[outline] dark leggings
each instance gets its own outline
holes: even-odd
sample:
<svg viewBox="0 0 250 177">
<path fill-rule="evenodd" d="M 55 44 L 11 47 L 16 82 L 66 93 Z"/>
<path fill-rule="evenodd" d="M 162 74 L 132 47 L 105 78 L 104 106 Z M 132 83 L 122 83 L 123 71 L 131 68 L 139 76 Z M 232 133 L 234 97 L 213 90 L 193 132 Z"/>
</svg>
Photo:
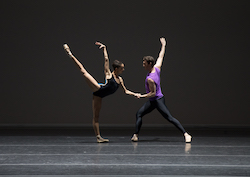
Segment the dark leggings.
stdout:
<svg viewBox="0 0 250 177">
<path fill-rule="evenodd" d="M 162 116 L 177 127 L 183 134 L 186 132 L 185 130 L 178 120 L 173 117 L 170 113 L 166 105 L 165 104 L 165 98 L 163 97 L 159 99 L 154 101 L 147 101 L 138 111 L 136 115 L 136 123 L 135 134 L 139 134 L 140 129 L 142 124 L 142 117 L 147 114 L 154 110 L 155 108 L 160 112 Z"/>
</svg>

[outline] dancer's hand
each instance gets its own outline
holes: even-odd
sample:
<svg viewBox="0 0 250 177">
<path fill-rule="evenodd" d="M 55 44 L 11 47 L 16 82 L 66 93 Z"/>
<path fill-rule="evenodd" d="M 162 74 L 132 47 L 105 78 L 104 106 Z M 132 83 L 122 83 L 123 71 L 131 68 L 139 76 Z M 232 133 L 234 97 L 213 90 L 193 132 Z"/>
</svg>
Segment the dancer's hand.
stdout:
<svg viewBox="0 0 250 177">
<path fill-rule="evenodd" d="M 94 43 L 97 45 L 99 45 L 99 49 L 107 47 L 105 45 L 99 42 Z"/>
<path fill-rule="evenodd" d="M 135 95 L 133 95 L 139 99 L 141 98 L 141 94 L 139 93 L 135 93 Z"/>
<path fill-rule="evenodd" d="M 161 40 L 160 41 L 162 45 L 166 46 L 166 41 L 164 37 L 163 37 L 159 39 Z"/>
</svg>

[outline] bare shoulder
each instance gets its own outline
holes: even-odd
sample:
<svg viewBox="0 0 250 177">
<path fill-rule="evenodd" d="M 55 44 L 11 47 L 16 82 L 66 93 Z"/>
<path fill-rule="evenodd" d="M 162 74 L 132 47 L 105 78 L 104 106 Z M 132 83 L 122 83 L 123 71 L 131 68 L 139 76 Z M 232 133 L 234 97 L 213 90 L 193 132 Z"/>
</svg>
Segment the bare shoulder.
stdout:
<svg viewBox="0 0 250 177">
<path fill-rule="evenodd" d="M 112 73 L 110 72 L 106 72 L 105 74 L 105 78 L 108 79 L 112 78 Z"/>
<path fill-rule="evenodd" d="M 161 66 L 156 64 L 155 63 L 154 67 L 159 69 L 161 72 Z"/>
<path fill-rule="evenodd" d="M 147 81 L 149 84 L 153 84 L 154 82 L 154 80 L 150 78 L 148 78 Z"/>
<path fill-rule="evenodd" d="M 120 75 L 119 78 L 120 82 L 122 82 L 123 84 L 123 79 Z"/>
</svg>

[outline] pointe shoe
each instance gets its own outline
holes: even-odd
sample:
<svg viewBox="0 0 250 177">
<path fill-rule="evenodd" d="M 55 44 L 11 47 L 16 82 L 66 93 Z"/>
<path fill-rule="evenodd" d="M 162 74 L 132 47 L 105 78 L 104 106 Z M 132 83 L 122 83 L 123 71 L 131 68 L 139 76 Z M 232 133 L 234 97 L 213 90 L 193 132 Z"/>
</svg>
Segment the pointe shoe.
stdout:
<svg viewBox="0 0 250 177">
<path fill-rule="evenodd" d="M 71 57 L 73 56 L 68 45 L 66 44 L 64 44 L 63 47 L 67 54 Z"/>
<path fill-rule="evenodd" d="M 187 133 L 184 134 L 185 140 L 186 143 L 191 143 L 192 136 L 191 136 Z"/>
<path fill-rule="evenodd" d="M 109 142 L 109 140 L 107 139 L 102 138 L 100 135 L 95 136 L 97 137 L 97 141 L 98 143 L 102 143 Z"/>
<path fill-rule="evenodd" d="M 134 134 L 132 138 L 131 137 L 131 141 L 137 142 L 138 140 L 138 135 Z"/>
</svg>

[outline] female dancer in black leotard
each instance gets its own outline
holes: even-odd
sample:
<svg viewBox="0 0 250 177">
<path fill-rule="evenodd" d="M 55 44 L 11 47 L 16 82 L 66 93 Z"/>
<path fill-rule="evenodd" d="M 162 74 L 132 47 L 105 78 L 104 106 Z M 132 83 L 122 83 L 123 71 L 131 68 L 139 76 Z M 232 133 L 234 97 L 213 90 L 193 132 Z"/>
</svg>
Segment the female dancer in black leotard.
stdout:
<svg viewBox="0 0 250 177">
<path fill-rule="evenodd" d="M 70 58 L 72 58 L 83 74 L 84 77 L 87 83 L 93 92 L 92 109 L 93 107 L 93 127 L 97 138 L 97 142 L 101 143 L 102 142 L 109 142 L 109 140 L 105 139 L 100 136 L 99 123 L 99 115 L 101 107 L 102 102 L 102 98 L 109 95 L 114 93 L 119 87 L 120 84 L 126 94 L 131 95 L 138 97 L 138 94 L 137 94 L 126 89 L 123 80 L 121 76 L 119 76 L 124 70 L 124 64 L 121 62 L 117 60 L 116 59 L 112 65 L 114 70 L 111 73 L 109 66 L 109 60 L 107 50 L 105 45 L 99 42 L 94 43 L 99 46 L 100 49 L 103 49 L 105 62 L 104 63 L 104 71 L 106 83 L 104 84 L 98 84 L 98 83 L 86 70 L 83 66 L 76 58 L 71 52 L 67 44 L 64 44 L 64 48 Z"/>
</svg>

